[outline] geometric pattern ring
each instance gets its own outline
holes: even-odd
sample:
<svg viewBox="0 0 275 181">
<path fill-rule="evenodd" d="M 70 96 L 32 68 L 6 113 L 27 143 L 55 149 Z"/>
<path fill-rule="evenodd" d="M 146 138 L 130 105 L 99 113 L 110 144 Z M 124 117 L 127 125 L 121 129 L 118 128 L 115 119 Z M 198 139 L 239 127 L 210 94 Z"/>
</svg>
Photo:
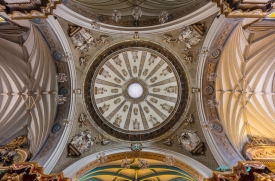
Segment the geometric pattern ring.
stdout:
<svg viewBox="0 0 275 181">
<path fill-rule="evenodd" d="M 158 52 L 148 48 L 132 47 L 130 48 L 120 49 L 105 57 L 96 68 L 91 76 L 89 90 L 90 100 L 92 104 L 91 109 L 94 112 L 89 115 L 96 117 L 98 124 L 103 125 L 101 128 L 105 129 L 112 128 L 112 133 L 116 137 L 121 133 L 127 140 L 129 135 L 137 135 L 150 133 L 156 131 L 169 123 L 169 122 L 176 112 L 181 100 L 182 89 L 182 85 L 179 74 L 172 63 L 164 56 Z M 96 66 L 90 66 L 94 68 Z"/>
</svg>

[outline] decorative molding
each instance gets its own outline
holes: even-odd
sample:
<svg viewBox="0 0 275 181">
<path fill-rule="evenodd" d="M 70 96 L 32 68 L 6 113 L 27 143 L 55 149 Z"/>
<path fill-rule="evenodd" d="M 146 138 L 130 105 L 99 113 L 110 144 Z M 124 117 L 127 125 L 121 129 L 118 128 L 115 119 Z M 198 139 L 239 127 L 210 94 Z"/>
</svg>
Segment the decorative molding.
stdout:
<svg viewBox="0 0 275 181">
<path fill-rule="evenodd" d="M 171 155 L 175 158 L 175 162 L 174 166 L 179 168 L 187 172 L 193 176 L 199 181 L 203 181 L 206 178 L 210 178 L 212 173 L 210 169 L 205 166 L 197 161 L 189 157 L 179 153 L 172 151 L 164 149 L 152 147 L 143 148 L 141 152 L 139 152 L 139 156 L 146 159 L 154 159 L 162 162 L 166 155 L 164 153 Z M 96 161 L 97 152 L 86 157 L 79 160 L 68 167 L 63 171 L 65 176 L 70 177 L 74 181 L 81 177 L 85 173 L 99 166 Z M 112 148 L 104 151 L 108 158 L 107 159 L 106 163 L 118 160 L 124 159 L 126 154 L 128 158 L 135 158 L 135 152 L 130 152 L 129 148 Z M 79 168 L 81 169 L 74 169 Z"/>
</svg>

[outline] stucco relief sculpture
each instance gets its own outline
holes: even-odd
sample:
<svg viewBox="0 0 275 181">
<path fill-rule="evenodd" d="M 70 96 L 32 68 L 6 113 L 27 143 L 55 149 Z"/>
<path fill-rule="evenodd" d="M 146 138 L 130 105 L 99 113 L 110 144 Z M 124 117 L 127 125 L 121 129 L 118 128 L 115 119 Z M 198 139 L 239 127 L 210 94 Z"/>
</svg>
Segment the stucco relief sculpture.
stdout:
<svg viewBox="0 0 275 181">
<path fill-rule="evenodd" d="M 154 103 L 155 103 L 159 102 L 154 98 L 150 98 L 150 101 Z"/>
<path fill-rule="evenodd" d="M 82 127 L 82 125 L 88 126 L 89 124 L 87 119 L 87 115 L 85 114 L 80 114 L 79 119 L 79 124 L 80 122 L 79 127 Z"/>
<path fill-rule="evenodd" d="M 118 78 L 114 78 L 114 79 L 117 83 L 121 83 L 121 80 Z"/>
<path fill-rule="evenodd" d="M 117 103 L 121 102 L 121 99 L 119 98 L 115 100 L 114 103 L 115 104 L 119 104 Z"/>
<path fill-rule="evenodd" d="M 157 118 L 152 116 L 152 115 L 150 115 L 150 119 L 149 120 L 152 124 L 154 126 L 158 125 L 160 122 L 156 119 Z"/>
<path fill-rule="evenodd" d="M 148 61 L 149 62 L 149 66 L 154 63 L 157 57 L 156 55 L 151 54 L 151 55 Z M 144 69 L 147 70 L 148 72 L 148 69 Z"/>
<path fill-rule="evenodd" d="M 63 73 L 58 73 L 56 76 L 58 82 L 63 82 L 67 81 L 67 76 Z"/>
<path fill-rule="evenodd" d="M 152 77 L 154 78 L 150 79 L 150 82 L 153 83 L 157 80 L 157 77 Z"/>
<path fill-rule="evenodd" d="M 153 92 L 160 92 L 160 88 L 153 88 Z"/>
<path fill-rule="evenodd" d="M 124 76 L 127 76 L 128 74 L 126 70 L 124 69 L 123 68 L 122 72 Z"/>
<path fill-rule="evenodd" d="M 143 76 L 146 76 L 148 72 L 148 69 L 145 69 L 143 73 Z"/>
<path fill-rule="evenodd" d="M 90 55 L 85 55 L 84 52 L 82 52 L 80 57 L 79 58 L 79 62 L 80 66 L 85 65 L 86 67 L 88 60 L 89 62 L 89 59 Z"/>
<path fill-rule="evenodd" d="M 175 40 L 171 34 L 164 34 L 164 38 L 163 42 L 167 43 L 173 46 L 176 41 L 176 38 Z"/>
<path fill-rule="evenodd" d="M 57 102 L 57 104 L 61 105 L 59 104 L 64 104 L 66 101 L 66 97 L 65 97 L 62 95 L 58 95 L 56 99 L 55 97 L 55 101 Z"/>
<path fill-rule="evenodd" d="M 191 113 L 189 116 L 190 117 L 188 117 L 184 120 L 183 125 L 186 126 L 193 127 L 194 121 L 194 117 Z"/>
<path fill-rule="evenodd" d="M 172 136 L 167 137 L 163 143 L 164 144 L 168 146 L 172 146 L 174 143 L 174 135 L 170 135 Z"/>
<path fill-rule="evenodd" d="M 169 86 L 164 89 L 166 93 L 177 93 L 178 91 L 178 87 L 176 86 Z"/>
<path fill-rule="evenodd" d="M 120 127 L 120 125 L 122 121 L 122 115 L 117 115 L 117 117 L 116 117 L 114 122 L 113 123 L 115 126 Z"/>
<path fill-rule="evenodd" d="M 120 66 L 121 68 L 122 64 L 122 61 L 119 57 L 119 55 L 117 55 L 112 58 L 115 63 L 116 64 Z M 123 68 L 123 70 L 124 70 L 124 69 Z M 126 73 L 127 73 L 127 72 L 126 71 Z M 124 73 L 123 72 L 123 74 L 124 74 Z"/>
<path fill-rule="evenodd" d="M 75 45 L 75 49 L 79 49 L 86 52 L 88 51 L 91 45 L 95 46 L 95 41 L 93 37 L 90 32 L 87 31 L 81 27 L 77 26 L 69 25 L 69 35 L 71 39 L 73 44 Z"/>
<path fill-rule="evenodd" d="M 189 50 L 187 54 L 183 53 L 182 52 L 183 57 L 183 61 L 184 60 L 186 64 L 191 64 L 193 61 L 193 57 L 190 51 Z"/>
<path fill-rule="evenodd" d="M 118 93 L 118 89 L 111 89 L 111 92 L 114 93 Z"/>
<path fill-rule="evenodd" d="M 96 137 L 92 138 L 91 133 L 87 130 L 82 132 L 81 133 L 76 135 L 69 144 L 68 147 L 68 152 L 67 156 L 70 157 L 77 157 L 81 155 L 83 153 L 89 150 L 93 144 Z"/>
<path fill-rule="evenodd" d="M 102 135 L 98 135 L 98 140 L 100 140 L 96 142 L 96 144 L 100 144 L 104 146 L 110 143 L 110 141 Z"/>
<path fill-rule="evenodd" d="M 147 113 L 149 113 L 149 108 L 146 106 L 144 106 L 144 111 Z"/>
<path fill-rule="evenodd" d="M 128 110 L 129 106 L 127 105 L 126 104 L 123 108 L 123 112 L 126 112 Z"/>
<path fill-rule="evenodd" d="M 133 113 L 134 111 L 134 115 L 138 115 L 138 108 L 134 108 Z"/>
<path fill-rule="evenodd" d="M 138 51 L 132 51 L 132 57 L 134 61 L 134 62 L 138 61 Z"/>
<path fill-rule="evenodd" d="M 165 76 L 170 73 L 172 73 L 172 71 L 170 67 L 168 66 L 164 69 L 163 69 L 160 75 L 160 76 L 164 75 Z"/>
<path fill-rule="evenodd" d="M 133 130 L 139 130 L 140 128 L 140 123 L 139 120 L 138 122 L 136 118 L 133 122 Z"/>
<path fill-rule="evenodd" d="M 108 38 L 109 40 L 109 36 L 107 35 L 101 35 L 99 39 L 97 39 L 98 44 L 104 44 L 109 43 Z"/>
<path fill-rule="evenodd" d="M 159 105 L 161 106 L 163 110 L 168 111 L 166 112 L 171 113 L 173 109 L 173 106 L 171 106 L 166 103 L 162 104 Z"/>
<path fill-rule="evenodd" d="M 106 69 L 105 71 L 103 67 L 99 72 L 99 74 L 105 77 L 106 78 L 111 77 L 108 71 Z"/>
<path fill-rule="evenodd" d="M 99 108 L 99 111 L 103 114 L 109 109 L 110 105 L 109 104 L 105 104 L 105 102 L 103 106 Z"/>
<path fill-rule="evenodd" d="M 184 42 L 186 46 L 186 47 L 190 48 L 198 43 L 201 39 L 205 31 L 205 26 L 204 21 L 203 23 L 199 23 L 188 26 L 183 27 L 177 41 L 178 43 L 180 42 Z"/>
<path fill-rule="evenodd" d="M 96 95 L 97 94 L 103 94 L 108 91 L 103 87 L 102 88 L 96 87 L 95 87 L 94 91 Z"/>
<path fill-rule="evenodd" d="M 198 136 L 195 131 L 191 131 L 191 130 L 184 129 L 184 132 L 179 136 L 177 136 L 178 141 L 182 148 L 183 148 L 191 153 L 191 154 L 196 155 L 204 155 L 205 153 L 205 146 L 203 142 L 202 142 Z"/>
<path fill-rule="evenodd" d="M 136 75 L 137 71 L 137 66 L 133 66 L 133 73 L 135 73 Z"/>
</svg>

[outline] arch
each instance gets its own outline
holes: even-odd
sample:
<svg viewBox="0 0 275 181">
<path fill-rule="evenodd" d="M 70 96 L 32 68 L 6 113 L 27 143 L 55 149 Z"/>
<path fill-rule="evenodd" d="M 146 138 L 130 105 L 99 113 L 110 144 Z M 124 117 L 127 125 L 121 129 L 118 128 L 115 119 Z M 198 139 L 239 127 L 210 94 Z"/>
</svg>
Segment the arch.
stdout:
<svg viewBox="0 0 275 181">
<path fill-rule="evenodd" d="M 185 155 L 169 150 L 152 147 L 143 148 L 139 153 L 143 158 L 148 159 L 153 159 L 157 160 L 162 161 L 166 154 L 171 155 L 176 159 L 174 166 L 188 173 L 198 180 L 201 181 L 205 178 L 211 177 L 212 171 L 207 167 L 195 160 Z M 79 160 L 68 167 L 63 171 L 66 177 L 71 177 L 72 180 L 76 180 L 89 171 L 99 166 L 97 163 L 96 158 L 99 152 L 90 155 Z M 124 158 L 125 158 L 125 155 L 130 155 L 130 154 L 134 155 L 135 152 L 130 152 L 128 148 L 118 148 L 114 149 L 110 149 L 104 151 L 108 158 L 106 163 Z"/>
</svg>

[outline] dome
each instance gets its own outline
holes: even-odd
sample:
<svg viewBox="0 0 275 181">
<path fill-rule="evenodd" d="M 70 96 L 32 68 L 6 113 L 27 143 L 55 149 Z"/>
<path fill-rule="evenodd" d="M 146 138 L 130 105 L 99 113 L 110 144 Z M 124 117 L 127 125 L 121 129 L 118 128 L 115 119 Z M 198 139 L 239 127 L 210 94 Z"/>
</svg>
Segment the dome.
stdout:
<svg viewBox="0 0 275 181">
<path fill-rule="evenodd" d="M 141 42 L 139 46 L 127 47 L 132 46 L 130 42 L 120 48 L 121 45 L 114 45 L 118 50 L 113 51 L 107 50 L 99 56 L 106 55 L 103 60 L 98 58 L 92 63 L 86 76 L 84 98 L 89 112 L 92 119 L 100 128 L 115 138 L 132 141 L 137 140 L 144 141 L 157 138 L 167 131 L 171 129 L 180 122 L 180 116 L 179 112 L 183 112 L 186 106 L 188 95 L 188 86 L 185 72 L 177 59 L 172 53 L 166 54 L 160 49 L 155 51 L 152 46 L 151 48 L 144 47 L 148 42 Z M 150 44 L 153 46 L 158 47 L 158 45 Z"/>
</svg>

